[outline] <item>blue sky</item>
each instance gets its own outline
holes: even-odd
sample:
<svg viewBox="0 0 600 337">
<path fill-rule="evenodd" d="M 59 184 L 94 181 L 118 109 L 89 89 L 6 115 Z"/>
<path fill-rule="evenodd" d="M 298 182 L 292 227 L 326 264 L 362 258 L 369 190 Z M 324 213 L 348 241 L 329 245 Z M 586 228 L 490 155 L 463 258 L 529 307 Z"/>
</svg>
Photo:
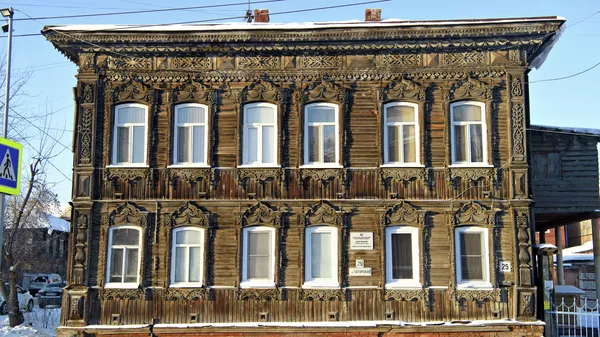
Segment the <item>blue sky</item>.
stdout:
<svg viewBox="0 0 600 337">
<path fill-rule="evenodd" d="M 600 3 L 596 0 L 506 0 L 501 2 L 457 0 L 402 1 L 393 0 L 389 2 L 330 10 L 271 16 L 271 22 L 297 22 L 322 21 L 363 20 L 365 8 L 383 8 L 383 18 L 394 18 L 410 20 L 488 18 L 556 15 L 566 17 L 567 28 L 541 68 L 530 72 L 530 81 L 560 77 L 576 73 L 600 62 L 600 14 L 588 17 L 600 10 Z M 65 129 L 59 141 L 68 147 L 72 146 L 73 110 L 72 88 L 76 83 L 76 67 L 68 61 L 41 36 L 29 37 L 16 37 L 13 42 L 13 68 L 16 73 L 26 68 L 34 73 L 24 89 L 30 95 L 22 103 L 21 109 L 43 109 L 47 106 L 56 112 L 52 118 L 52 129 Z M 598 110 L 596 106 L 590 104 L 600 93 L 594 79 L 600 75 L 600 66 L 590 71 L 570 79 L 548 82 L 532 83 L 530 87 L 531 109 L 531 122 L 537 124 L 579 127 L 600 128 L 600 120 L 592 117 Z M 22 0 L 18 1 L 0 1 L 0 9 L 11 6 L 16 10 L 15 19 L 26 18 L 23 12 L 34 17 L 122 11 L 194 6 L 238 2 L 243 0 L 209 1 L 172 0 L 168 2 L 156 0 L 106 0 L 102 1 L 80 0 Z M 245 5 L 225 8 L 130 15 L 44 20 L 39 22 L 29 21 L 14 21 L 14 34 L 38 33 L 44 24 L 146 24 L 169 23 L 237 16 L 244 15 Z M 71 199 L 71 182 L 62 175 L 71 176 L 72 154 L 59 144 L 60 155 L 53 160 L 54 167 L 48 167 L 49 180 L 61 182 L 55 187 L 62 205 Z M 336 5 L 361 1 L 357 0 L 329 0 L 325 1 L 303 0 L 287 0 L 281 2 L 253 5 L 252 8 L 268 8 L 272 12 Z M 37 145 L 35 139 L 40 133 L 31 132 L 30 144 Z M 0 49 L 7 43 L 3 37 L 0 41 Z M 568 26 L 585 18 L 588 18 L 572 27 Z M 33 151 L 28 145 L 24 144 L 26 151 Z"/>
</svg>

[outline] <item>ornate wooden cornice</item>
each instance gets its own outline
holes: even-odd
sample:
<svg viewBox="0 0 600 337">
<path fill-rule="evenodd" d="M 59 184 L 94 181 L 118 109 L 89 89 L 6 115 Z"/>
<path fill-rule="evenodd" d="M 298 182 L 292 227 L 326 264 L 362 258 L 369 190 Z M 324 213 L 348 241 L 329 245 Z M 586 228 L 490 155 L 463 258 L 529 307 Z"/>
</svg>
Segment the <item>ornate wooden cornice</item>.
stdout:
<svg viewBox="0 0 600 337">
<path fill-rule="evenodd" d="M 257 203 L 251 206 L 241 213 L 239 213 L 238 220 L 238 226 L 242 227 L 251 226 L 264 226 L 279 227 L 281 224 L 281 216 L 283 212 L 276 210 L 271 209 L 268 205 L 260 201 L 257 202 Z"/>
<path fill-rule="evenodd" d="M 185 204 L 175 211 L 170 214 L 169 219 L 170 224 L 172 227 L 177 226 L 195 226 L 210 227 L 210 213 L 203 212 L 202 209 L 187 201 Z"/>
<path fill-rule="evenodd" d="M 379 172 L 381 179 L 382 184 L 387 184 L 385 183 L 390 179 L 400 182 L 408 182 L 415 179 L 423 181 L 426 177 L 426 173 L 425 168 L 403 168 L 400 167 L 396 168 L 380 168 Z"/>
<path fill-rule="evenodd" d="M 152 169 L 148 168 L 105 168 L 103 171 L 103 177 L 106 182 L 111 180 L 116 177 L 124 180 L 131 181 L 138 179 L 146 180 L 151 174 Z"/>
</svg>

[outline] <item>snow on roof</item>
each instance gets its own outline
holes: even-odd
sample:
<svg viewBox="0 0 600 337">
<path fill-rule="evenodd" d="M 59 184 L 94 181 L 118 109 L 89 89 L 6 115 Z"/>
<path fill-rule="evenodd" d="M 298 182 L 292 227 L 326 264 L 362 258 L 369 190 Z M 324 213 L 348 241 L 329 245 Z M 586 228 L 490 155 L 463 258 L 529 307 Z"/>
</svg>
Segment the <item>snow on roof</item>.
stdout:
<svg viewBox="0 0 600 337">
<path fill-rule="evenodd" d="M 543 243 L 535 245 L 536 248 L 541 249 L 552 249 L 556 250 L 557 248 L 556 246 L 551 244 L 546 243 Z"/>
<path fill-rule="evenodd" d="M 48 215 L 48 227 L 49 231 L 54 230 L 64 232 L 69 232 L 70 230 L 70 224 L 69 222 L 65 220 L 52 215 Z"/>
<path fill-rule="evenodd" d="M 447 20 L 414 20 L 388 19 L 377 22 L 367 22 L 358 20 L 329 22 L 307 22 L 285 23 L 230 23 L 208 24 L 175 24 L 129 25 L 53 25 L 44 27 L 43 31 L 86 31 L 90 32 L 97 31 L 196 31 L 260 30 L 276 30 L 280 29 L 291 30 L 337 28 L 372 27 L 387 27 L 432 26 L 459 25 L 494 24 L 519 23 L 524 23 L 544 21 L 565 21 L 565 18 L 556 16 L 547 16 L 545 17 L 507 18 L 473 19 Z"/>
<path fill-rule="evenodd" d="M 582 245 L 565 248 L 562 250 L 563 254 L 572 254 L 583 253 L 592 252 L 593 250 L 593 241 L 588 241 Z"/>
<path fill-rule="evenodd" d="M 562 133 L 568 133 L 585 135 L 590 136 L 600 137 L 600 129 L 590 128 L 568 127 L 549 126 L 543 125 L 531 125 L 529 129 L 536 131 L 542 131 Z"/>
<path fill-rule="evenodd" d="M 578 295 L 585 294 L 585 291 L 582 290 L 574 286 L 570 285 L 556 285 L 555 288 L 555 293 L 561 295 Z"/>
</svg>

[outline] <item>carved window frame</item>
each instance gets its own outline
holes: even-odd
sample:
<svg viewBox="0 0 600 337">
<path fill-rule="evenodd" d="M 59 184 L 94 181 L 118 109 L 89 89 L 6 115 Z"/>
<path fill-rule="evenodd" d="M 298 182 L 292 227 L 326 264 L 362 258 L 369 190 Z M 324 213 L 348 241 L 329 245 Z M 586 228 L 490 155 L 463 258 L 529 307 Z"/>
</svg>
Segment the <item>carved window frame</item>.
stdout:
<svg viewBox="0 0 600 337">
<path fill-rule="evenodd" d="M 458 289 L 487 288 L 492 288 L 491 278 L 491 266 L 493 266 L 493 257 L 490 253 L 490 234 L 488 228 L 475 225 L 462 225 L 454 229 L 455 234 L 454 237 L 454 250 L 456 265 L 455 264 L 456 270 L 455 274 L 457 287 Z M 480 233 L 483 259 L 482 273 L 483 280 L 471 281 L 462 280 L 462 264 L 461 259 L 460 236 L 463 233 Z"/>
<path fill-rule="evenodd" d="M 199 167 L 203 168 L 210 167 L 211 161 L 209 155 L 209 150 L 211 147 L 210 140 L 211 142 L 210 132 L 211 134 L 210 126 L 211 122 L 209 106 L 201 103 L 191 102 L 179 103 L 179 102 L 173 105 L 173 119 L 171 131 L 173 143 L 172 147 L 172 152 L 170 157 L 171 163 L 170 167 L 176 168 Z M 185 123 L 184 127 L 192 129 L 196 126 L 204 126 L 204 149 L 202 150 L 204 153 L 204 162 L 183 162 L 179 163 L 177 160 L 178 150 L 178 135 L 177 128 L 180 126 L 177 122 L 177 117 L 179 110 L 186 107 L 198 107 L 204 109 L 205 121 L 204 123 Z M 193 137 L 189 137 L 190 147 L 193 147 Z"/>
<path fill-rule="evenodd" d="M 383 150 L 383 159 L 381 167 L 423 167 L 423 152 L 422 148 L 423 140 L 422 124 L 421 117 L 423 113 L 423 104 L 420 104 L 404 100 L 403 101 L 393 100 L 383 104 L 382 129 L 381 133 L 383 138 L 382 142 Z M 407 106 L 412 108 L 414 115 L 414 122 L 402 122 L 400 126 L 401 128 L 405 125 L 413 125 L 415 128 L 415 154 L 416 162 L 389 162 L 388 157 L 389 157 L 388 148 L 388 121 L 387 123 L 388 108 L 394 106 Z M 403 139 L 397 139 L 398 146 L 402 146 Z"/>
<path fill-rule="evenodd" d="M 113 120 L 111 142 L 111 156 L 110 167 L 148 167 L 149 137 L 149 109 L 148 105 L 139 103 L 120 103 L 115 105 L 114 104 Z M 117 162 L 117 130 L 120 125 L 117 121 L 120 109 L 129 108 L 127 107 L 140 108 L 144 109 L 145 121 L 143 124 L 144 128 L 144 147 L 143 151 L 144 155 L 144 159 L 143 163 L 132 163 L 133 153 L 133 145 L 134 143 L 133 128 L 140 125 L 142 123 L 125 123 L 123 126 L 130 128 L 129 134 L 130 138 L 129 160 L 126 162 Z"/>
<path fill-rule="evenodd" d="M 208 240 L 207 241 L 206 228 L 187 225 L 182 225 L 172 229 L 170 251 L 171 249 L 170 269 L 169 288 L 194 288 L 203 287 L 205 280 L 205 273 L 204 271 L 206 267 L 205 262 L 206 249 Z M 176 249 L 178 245 L 176 243 L 176 234 L 182 231 L 195 231 L 200 233 L 201 237 L 201 244 L 199 244 L 201 254 L 200 255 L 200 278 L 199 282 L 189 282 L 189 269 L 188 272 L 188 281 L 180 282 L 175 282 L 176 264 L 177 255 L 176 254 Z M 188 253 L 188 265 L 190 261 Z"/>
<path fill-rule="evenodd" d="M 239 168 L 277 168 L 281 166 L 281 159 L 280 150 L 281 152 L 280 133 L 277 131 L 280 129 L 279 125 L 281 122 L 280 117 L 279 108 L 276 104 L 268 102 L 261 102 L 257 101 L 255 102 L 249 102 L 244 104 L 242 109 L 241 124 L 241 144 L 242 150 Z M 274 122 L 272 123 L 274 135 L 273 153 L 275 161 L 274 163 L 263 163 L 261 158 L 261 163 L 246 163 L 246 158 L 248 155 L 248 136 L 247 134 L 248 126 L 246 122 L 247 113 L 247 109 L 256 106 L 265 106 L 273 109 Z M 261 129 L 260 133 L 261 135 L 259 144 L 265 141 Z M 258 153 L 262 153 L 262 148 L 257 147 Z M 262 128 L 263 124 L 264 123 L 260 123 Z"/>
<path fill-rule="evenodd" d="M 264 202 L 259 201 L 255 204 L 249 206 L 246 210 L 237 212 L 236 234 L 237 246 L 236 257 L 237 285 L 240 289 L 255 288 L 259 289 L 270 288 L 276 288 L 280 287 L 281 259 L 282 212 L 278 210 L 274 210 Z M 260 227 L 269 228 L 273 230 L 273 283 L 263 284 L 244 283 L 244 260 L 243 262 L 245 245 L 245 234 L 247 228 Z"/>
<path fill-rule="evenodd" d="M 119 225 L 111 226 L 108 231 L 106 262 L 106 277 L 104 285 L 105 288 L 118 288 L 127 289 L 138 288 L 141 283 L 143 265 L 142 267 L 142 259 L 144 247 L 142 229 L 140 226 L 133 224 L 121 224 Z M 138 250 L 137 273 L 137 282 L 110 282 L 110 277 L 112 264 L 111 260 L 113 247 L 113 232 L 120 229 L 135 229 L 138 233 L 139 244 L 136 246 Z M 125 277 L 127 264 L 122 265 L 123 273 L 123 277 Z M 135 246 L 133 245 L 121 245 L 124 246 Z M 124 253 L 124 259 L 127 257 Z M 124 247 L 126 250 L 128 247 Z"/>
<path fill-rule="evenodd" d="M 212 220 L 211 214 L 203 211 L 200 207 L 195 206 L 193 203 L 188 202 L 178 208 L 170 214 L 166 214 L 164 218 L 167 225 L 165 234 L 168 245 L 166 252 L 165 260 L 169 262 L 169 268 L 167 268 L 166 276 L 168 279 L 169 288 L 199 288 L 204 287 L 209 284 L 209 272 L 211 269 L 211 245 L 213 233 Z M 197 229 L 203 231 L 202 264 L 203 268 L 201 273 L 202 277 L 201 284 L 175 285 L 173 282 L 175 265 L 173 261 L 174 231 L 180 229 Z"/>
<path fill-rule="evenodd" d="M 241 267 L 241 275 L 240 288 L 274 288 L 276 285 L 275 281 L 276 267 L 276 227 L 255 225 L 253 226 L 249 226 L 242 228 L 242 251 L 241 256 L 242 260 Z M 268 279 L 253 280 L 248 278 L 248 265 L 249 233 L 251 232 L 267 232 L 269 235 L 271 243 L 269 251 L 270 256 L 269 275 Z"/>
<path fill-rule="evenodd" d="M 451 164 L 450 167 L 490 167 L 489 160 L 490 145 L 491 143 L 488 130 L 490 125 L 488 109 L 489 104 L 480 101 L 472 100 L 461 100 L 459 101 L 451 102 L 449 108 L 450 114 L 449 118 L 450 148 L 450 160 Z M 466 125 L 478 124 L 482 125 L 482 136 L 483 162 L 474 162 L 470 161 L 464 162 L 455 162 L 456 147 L 454 135 L 454 128 L 455 124 L 454 119 L 454 108 L 457 106 L 464 106 L 467 105 L 478 106 L 481 110 L 481 122 L 471 122 L 473 121 L 466 122 Z M 469 143 L 471 143 L 470 128 L 469 129 Z M 471 149 L 469 147 L 469 157 L 471 153 Z"/>
</svg>

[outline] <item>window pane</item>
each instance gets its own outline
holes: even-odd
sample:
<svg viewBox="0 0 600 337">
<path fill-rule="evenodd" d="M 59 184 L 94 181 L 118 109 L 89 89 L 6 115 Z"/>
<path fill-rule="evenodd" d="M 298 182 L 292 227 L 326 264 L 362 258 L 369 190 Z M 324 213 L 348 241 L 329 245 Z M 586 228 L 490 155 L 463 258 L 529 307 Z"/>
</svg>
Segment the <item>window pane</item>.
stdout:
<svg viewBox="0 0 600 337">
<path fill-rule="evenodd" d="M 311 233 L 311 266 L 312 278 L 331 278 L 332 276 L 331 270 L 332 266 L 332 258 L 331 253 L 332 249 L 331 244 L 331 233 Z"/>
<path fill-rule="evenodd" d="M 411 234 L 407 233 L 396 233 L 391 235 L 392 253 L 392 279 L 413 279 L 412 253 L 412 247 Z"/>
<path fill-rule="evenodd" d="M 455 122 L 460 121 L 475 121 L 479 122 L 482 121 L 482 112 L 480 106 L 472 105 L 457 105 L 452 108 L 453 114 L 453 119 Z"/>
<path fill-rule="evenodd" d="M 547 155 L 545 154 L 539 154 L 539 153 L 534 155 L 534 174 L 535 178 L 542 179 L 547 179 L 548 177 L 548 170 Z"/>
<path fill-rule="evenodd" d="M 275 157 L 274 150 L 276 145 L 275 142 L 275 128 L 272 126 L 263 126 L 262 131 L 262 163 L 275 163 Z"/>
<path fill-rule="evenodd" d="M 175 282 L 185 282 L 185 267 L 188 263 L 187 264 L 186 249 L 188 248 L 182 247 L 177 247 L 175 250 Z"/>
<path fill-rule="evenodd" d="M 189 250 L 189 282 L 200 282 L 201 276 L 201 247 L 190 247 Z"/>
<path fill-rule="evenodd" d="M 402 122 L 415 122 L 415 111 L 413 107 L 407 106 L 391 106 L 386 109 L 387 113 L 387 123 Z"/>
<path fill-rule="evenodd" d="M 308 129 L 307 141 L 308 143 L 308 162 L 321 162 L 320 153 L 319 127 L 309 126 Z"/>
<path fill-rule="evenodd" d="M 129 127 L 117 127 L 117 143 L 115 146 L 117 153 L 117 163 L 129 162 Z"/>
<path fill-rule="evenodd" d="M 125 282 L 137 282 L 138 266 L 138 249 L 136 248 L 134 249 L 128 249 L 126 250 L 127 254 L 127 268 L 125 278 Z"/>
<path fill-rule="evenodd" d="M 398 127 L 394 126 L 388 126 L 387 129 L 387 137 L 388 137 L 387 141 L 388 149 L 387 148 L 388 154 L 388 162 L 399 162 L 400 160 L 398 149 Z"/>
<path fill-rule="evenodd" d="M 132 163 L 144 163 L 145 151 L 145 126 L 134 126 L 133 129 L 133 154 Z"/>
<path fill-rule="evenodd" d="M 415 126 L 413 125 L 403 125 L 403 145 L 404 163 L 412 163 L 416 162 L 416 147 Z"/>
<path fill-rule="evenodd" d="M 454 126 L 454 152 L 455 150 L 454 160 L 457 162 L 464 162 L 468 160 L 468 154 L 467 131 L 467 126 Z"/>
<path fill-rule="evenodd" d="M 187 127 L 177 127 L 177 162 L 180 163 L 189 162 L 189 135 Z"/>
<path fill-rule="evenodd" d="M 258 132 L 257 128 L 248 128 L 247 130 L 248 134 L 247 141 L 246 147 L 247 145 L 247 155 L 248 157 L 245 162 L 248 163 L 253 163 L 257 162 L 257 156 L 258 136 Z"/>
<path fill-rule="evenodd" d="M 205 109 L 201 107 L 187 107 L 183 108 L 177 108 L 177 124 L 190 123 L 205 123 Z"/>
<path fill-rule="evenodd" d="M 482 237 L 481 233 L 461 233 L 460 236 L 461 266 L 461 276 L 463 280 L 479 280 L 483 279 L 483 268 Z"/>
<path fill-rule="evenodd" d="M 176 244 L 201 244 L 201 232 L 194 230 L 182 230 L 176 232 Z"/>
<path fill-rule="evenodd" d="M 547 157 L 548 161 L 548 178 L 553 179 L 560 179 L 561 177 L 561 160 L 560 153 L 548 153 Z"/>
<path fill-rule="evenodd" d="M 205 163 L 205 153 L 204 155 L 205 147 L 205 130 L 204 126 L 194 126 L 193 129 L 193 159 L 192 157 L 194 163 Z"/>
<path fill-rule="evenodd" d="M 247 279 L 262 279 L 269 278 L 270 262 L 271 237 L 270 233 L 253 232 L 249 232 L 248 241 L 248 264 Z"/>
<path fill-rule="evenodd" d="M 249 255 L 253 256 L 260 255 L 264 256 L 269 255 L 270 243 L 270 233 L 264 232 L 249 232 L 248 242 L 249 244 Z"/>
<path fill-rule="evenodd" d="M 335 126 L 323 126 L 324 150 L 324 163 L 335 163 L 336 143 Z"/>
<path fill-rule="evenodd" d="M 116 228 L 112 230 L 112 245 L 139 245 L 139 232 L 137 229 L 129 228 Z"/>
<path fill-rule="evenodd" d="M 335 122 L 335 110 L 333 107 L 325 106 L 315 106 L 311 107 L 307 110 L 307 114 L 306 118 L 308 123 L 322 122 L 326 122 L 331 123 Z"/>
<path fill-rule="evenodd" d="M 111 256 L 110 275 L 109 282 L 122 282 L 123 266 L 123 249 L 118 249 L 113 248 L 111 251 Z"/>
<path fill-rule="evenodd" d="M 474 256 L 463 256 L 462 259 L 462 270 L 461 268 L 462 276 L 461 274 L 462 280 L 483 280 L 482 261 L 482 257 Z"/>
<path fill-rule="evenodd" d="M 272 107 L 260 106 L 252 106 L 254 107 L 249 107 L 245 109 L 246 121 L 248 123 L 274 123 L 275 116 L 275 112 Z"/>
<path fill-rule="evenodd" d="M 483 162 L 483 145 L 482 128 L 482 124 L 471 124 L 470 127 L 471 154 L 471 162 Z"/>
<path fill-rule="evenodd" d="M 145 109 L 138 107 L 125 107 L 123 108 L 117 108 L 117 124 L 132 123 L 146 123 Z"/>
</svg>

